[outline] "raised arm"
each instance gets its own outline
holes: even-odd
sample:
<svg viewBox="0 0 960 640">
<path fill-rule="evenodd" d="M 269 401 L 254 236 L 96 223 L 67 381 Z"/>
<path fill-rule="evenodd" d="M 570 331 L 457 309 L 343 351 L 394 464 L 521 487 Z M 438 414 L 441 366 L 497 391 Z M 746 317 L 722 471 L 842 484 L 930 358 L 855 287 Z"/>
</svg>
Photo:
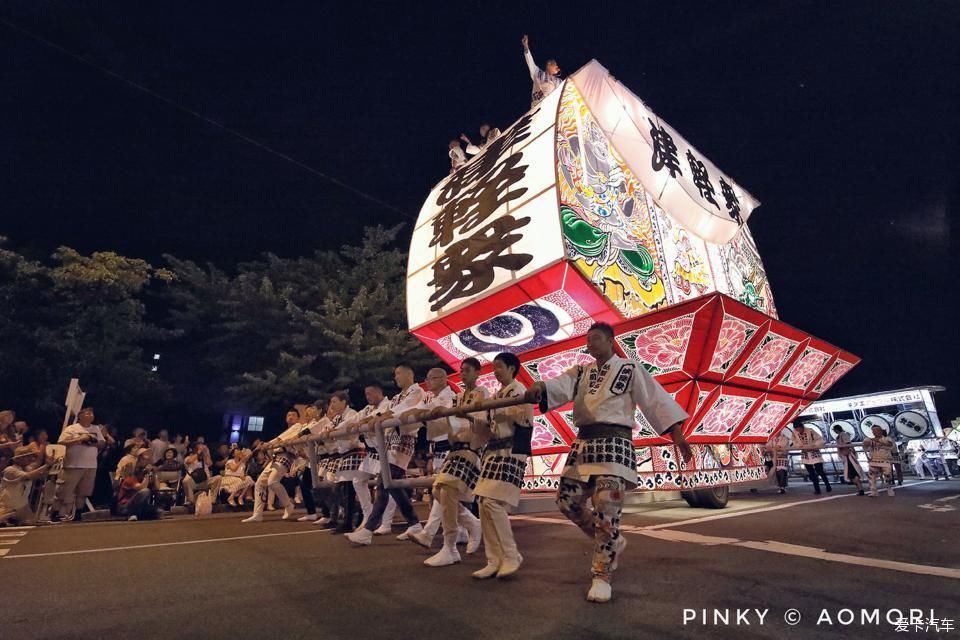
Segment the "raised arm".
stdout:
<svg viewBox="0 0 960 640">
<path fill-rule="evenodd" d="M 526 34 L 522 38 L 522 43 L 524 51 L 524 58 L 528 67 L 531 79 L 536 82 L 536 81 L 544 79 L 546 75 L 544 71 L 539 68 L 535 63 L 529 48 L 529 40 Z"/>
</svg>

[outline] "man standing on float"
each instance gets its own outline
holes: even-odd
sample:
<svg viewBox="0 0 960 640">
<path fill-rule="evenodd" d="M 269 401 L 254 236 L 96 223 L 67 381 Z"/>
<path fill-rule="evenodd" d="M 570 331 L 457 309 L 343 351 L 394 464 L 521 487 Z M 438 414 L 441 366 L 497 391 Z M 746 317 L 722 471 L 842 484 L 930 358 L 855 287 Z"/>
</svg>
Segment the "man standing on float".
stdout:
<svg viewBox="0 0 960 640">
<path fill-rule="evenodd" d="M 670 434 L 680 455 L 688 462 L 693 455 L 680 427 L 688 415 L 645 369 L 614 353 L 614 329 L 606 323 L 596 323 L 587 332 L 587 350 L 594 363 L 574 367 L 555 379 L 535 383 L 526 395 L 529 402 L 539 402 L 542 412 L 574 402 L 573 416 L 578 432 L 561 475 L 557 504 L 564 515 L 580 527 L 594 542 L 592 568 L 593 582 L 586 599 L 593 602 L 608 602 L 612 596 L 611 579 L 627 541 L 619 532 L 624 492 L 635 487 L 638 481 L 632 435 L 635 407 L 639 406 L 648 421 L 659 435 Z"/>
</svg>

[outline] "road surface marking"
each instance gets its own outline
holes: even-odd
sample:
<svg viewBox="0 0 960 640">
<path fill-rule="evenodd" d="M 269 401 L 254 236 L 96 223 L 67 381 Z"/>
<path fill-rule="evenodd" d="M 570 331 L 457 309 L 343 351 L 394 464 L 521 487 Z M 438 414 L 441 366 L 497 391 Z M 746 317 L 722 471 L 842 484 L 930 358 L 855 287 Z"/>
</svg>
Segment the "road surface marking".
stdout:
<svg viewBox="0 0 960 640">
<path fill-rule="evenodd" d="M 842 494 L 792 502 L 770 506 L 718 514 L 685 520 L 641 527 L 645 530 L 652 530 L 663 529 L 702 523 L 717 520 L 768 512 L 797 506 L 853 497 L 859 495 L 855 493 Z M 915 486 L 932 482 L 932 479 L 903 485 L 902 487 Z"/>
<path fill-rule="evenodd" d="M 813 559 L 849 564 L 861 567 L 869 567 L 960 580 L 960 569 L 956 568 L 925 565 L 829 552 L 823 549 L 774 541 L 753 541 L 697 534 L 683 531 L 645 530 L 638 527 L 622 527 L 626 531 L 658 539 L 679 542 L 685 542 L 709 546 L 726 545 Z"/>
<path fill-rule="evenodd" d="M 23 531 L 8 531 L 0 530 L 0 538 L 15 537 L 20 537 L 25 536 L 27 532 Z"/>
<path fill-rule="evenodd" d="M 857 496 L 855 492 L 784 503 L 754 508 L 742 508 L 738 510 L 729 510 L 707 516 L 652 525 L 638 526 L 632 526 L 633 529 L 646 531 L 664 529 L 717 520 L 743 516 L 789 508 L 797 506 Z M 564 518 L 528 514 L 530 515 L 512 515 L 511 519 L 526 521 L 561 524 L 573 524 Z M 934 481 L 930 480 L 906 484 L 904 487 L 929 483 Z M 628 515 L 648 515 L 650 512 L 638 511 Z"/>
<path fill-rule="evenodd" d="M 10 545 L 17 544 L 20 540 L 18 539 L 6 538 L 4 539 L 0 539 L 0 545 Z"/>
<path fill-rule="evenodd" d="M 8 549 L 0 549 L 0 557 L 2 557 L 6 555 L 10 550 Z"/>
<path fill-rule="evenodd" d="M 5 560 L 72 555 L 129 550 L 209 543 L 241 540 L 274 537 L 300 535 L 329 532 L 324 529 L 314 530 L 261 534 L 220 538 L 159 543 L 92 549 L 28 554 L 24 554 L 6 557 Z"/>
</svg>

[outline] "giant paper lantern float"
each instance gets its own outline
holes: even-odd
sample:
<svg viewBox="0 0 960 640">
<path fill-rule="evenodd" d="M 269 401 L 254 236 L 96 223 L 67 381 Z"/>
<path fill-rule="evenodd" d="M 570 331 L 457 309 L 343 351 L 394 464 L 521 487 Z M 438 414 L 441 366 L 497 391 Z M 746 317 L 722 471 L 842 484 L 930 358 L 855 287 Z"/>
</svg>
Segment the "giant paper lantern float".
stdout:
<svg viewBox="0 0 960 640">
<path fill-rule="evenodd" d="M 589 362 L 583 337 L 592 322 L 604 321 L 616 326 L 616 351 L 647 369 L 691 415 L 684 430 L 695 450 L 694 460 L 685 464 L 637 410 L 634 434 L 641 489 L 690 489 L 764 478 L 762 445 L 859 362 L 858 358 L 778 320 L 769 283 L 746 222 L 758 202 L 712 164 L 594 60 L 583 67 L 473 159 L 434 187 L 420 213 L 412 236 L 407 277 L 408 318 L 411 332 L 452 367 L 470 355 L 484 363 L 480 384 L 496 390 L 490 364 L 497 352 L 508 351 L 521 355 L 523 383 L 556 377 L 572 365 Z M 576 430 L 569 405 L 536 417 L 526 489 L 554 489 Z"/>
</svg>

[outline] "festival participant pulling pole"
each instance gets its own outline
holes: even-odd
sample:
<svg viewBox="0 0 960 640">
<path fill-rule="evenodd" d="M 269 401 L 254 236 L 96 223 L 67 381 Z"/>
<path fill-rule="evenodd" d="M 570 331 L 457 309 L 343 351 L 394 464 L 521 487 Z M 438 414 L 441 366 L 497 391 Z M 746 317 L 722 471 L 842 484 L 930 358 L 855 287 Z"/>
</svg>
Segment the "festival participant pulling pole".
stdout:
<svg viewBox="0 0 960 640">
<path fill-rule="evenodd" d="M 406 418 L 389 418 L 385 420 L 364 425 L 354 432 L 345 428 L 333 429 L 322 435 L 307 436 L 286 442 L 285 445 L 292 446 L 341 438 L 351 437 L 354 433 L 373 434 L 378 451 L 382 451 L 386 448 L 384 430 L 423 421 L 415 416 Z M 435 409 L 432 415 L 432 420 L 447 417 L 463 417 L 470 413 L 487 411 L 531 403 L 521 397 L 513 398 L 493 399 L 442 409 Z M 434 477 L 429 477 L 395 479 L 386 477 L 390 474 L 384 474 L 383 479 L 385 487 L 409 488 L 433 486 Z"/>
</svg>

